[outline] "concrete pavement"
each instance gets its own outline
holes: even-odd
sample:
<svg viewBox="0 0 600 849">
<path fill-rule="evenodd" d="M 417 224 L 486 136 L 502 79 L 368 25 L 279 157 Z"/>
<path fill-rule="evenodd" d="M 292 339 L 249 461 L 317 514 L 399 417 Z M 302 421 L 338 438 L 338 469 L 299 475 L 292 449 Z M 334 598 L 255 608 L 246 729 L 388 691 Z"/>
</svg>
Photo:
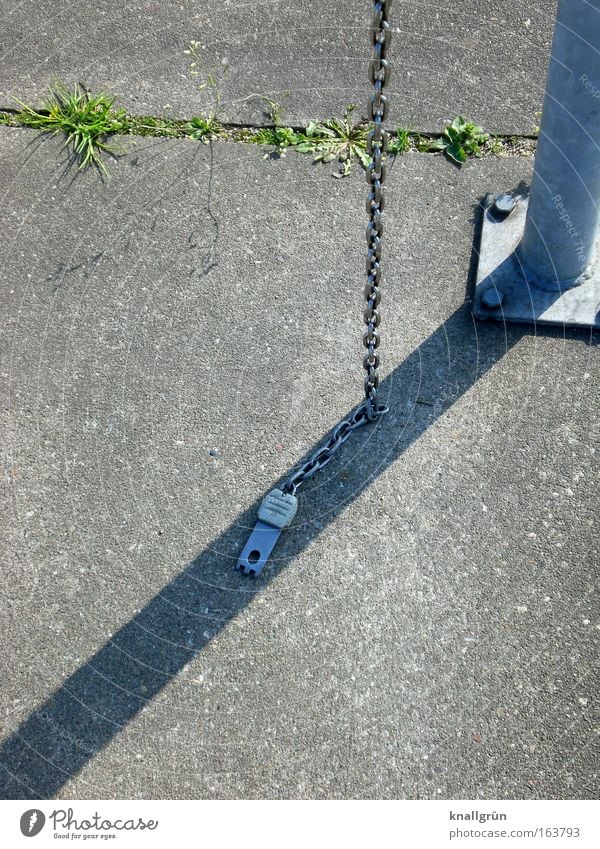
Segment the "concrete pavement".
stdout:
<svg viewBox="0 0 600 849">
<path fill-rule="evenodd" d="M 386 226 L 382 396 L 392 409 L 379 425 L 356 433 L 336 460 L 301 491 L 299 514 L 263 577 L 253 582 L 232 571 L 260 498 L 361 399 L 361 313 L 365 180 L 360 172 L 340 181 L 299 154 L 269 162 L 251 145 L 132 139 L 106 184 L 95 173 L 65 174 L 60 143 L 23 130 L 1 129 L 0 178 L 5 233 L 2 276 L 3 590 L 1 795 L 6 798 L 592 798 L 597 791 L 597 526 L 598 356 L 590 335 L 473 324 L 465 299 L 479 199 L 488 191 L 508 190 L 531 178 L 531 159 L 475 160 L 459 171 L 437 156 L 410 154 L 390 168 Z"/>
<path fill-rule="evenodd" d="M 240 3 L 229 0 L 206 0 L 201 4 L 187 0 L 174 4 L 101 0 L 91 4 L 58 3 L 48 0 L 26 0 L 16 3 L 0 0 L 1 60 L 0 108 L 15 107 L 14 96 L 38 106 L 46 99 L 48 85 L 58 77 L 70 86 L 80 80 L 95 90 L 116 95 L 118 104 L 135 114 L 189 116 L 213 109 L 210 87 L 201 92 L 188 75 L 188 60 L 183 52 L 192 40 L 199 41 L 203 81 L 208 71 L 215 68 L 223 100 L 221 118 L 251 124 L 269 122 L 264 103 L 251 94 L 267 95 L 283 105 L 282 121 L 296 125 L 341 114 L 350 102 L 364 110 L 368 93 L 366 70 L 370 55 L 368 36 L 372 6 L 363 0 Z M 407 1 L 394 3 L 391 19 L 392 29 L 391 123 L 417 130 L 438 130 L 459 113 L 496 132 L 530 134 L 538 123 L 553 24 L 554 4 L 541 0 L 524 4 L 518 0 L 463 0 L 453 5 Z"/>
</svg>

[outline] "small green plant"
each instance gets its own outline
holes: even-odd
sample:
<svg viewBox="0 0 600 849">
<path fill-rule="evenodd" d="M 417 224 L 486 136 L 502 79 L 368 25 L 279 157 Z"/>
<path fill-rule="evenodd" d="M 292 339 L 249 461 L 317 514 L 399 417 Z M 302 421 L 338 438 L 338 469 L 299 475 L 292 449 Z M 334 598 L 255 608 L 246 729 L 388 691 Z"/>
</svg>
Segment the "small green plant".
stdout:
<svg viewBox="0 0 600 849">
<path fill-rule="evenodd" d="M 189 138 L 202 141 L 204 143 L 208 143 L 210 139 L 214 138 L 222 133 L 222 126 L 215 118 L 210 118 L 194 117 L 183 125 L 184 131 Z"/>
<path fill-rule="evenodd" d="M 350 174 L 353 160 L 358 159 L 366 169 L 371 161 L 366 151 L 367 129 L 366 121 L 353 122 L 352 113 L 356 107 L 353 103 L 346 108 L 343 118 L 335 118 L 322 122 L 310 122 L 294 148 L 300 152 L 310 152 L 315 154 L 313 161 L 327 163 L 335 160 L 339 161 L 339 169 L 333 176 L 342 177 Z"/>
<path fill-rule="evenodd" d="M 294 131 L 292 128 L 286 127 L 276 126 L 262 128 L 253 133 L 248 139 L 250 143 L 262 145 L 272 145 L 275 149 L 265 154 L 263 158 L 271 158 L 274 156 L 285 156 L 286 149 L 291 148 L 298 150 L 300 145 L 305 138 L 305 134 Z"/>
<path fill-rule="evenodd" d="M 281 124 L 282 108 L 280 103 L 265 95 L 257 95 L 257 97 L 265 103 L 267 108 L 267 114 L 270 118 L 273 124 L 277 127 Z M 284 96 L 289 96 L 289 92 L 283 92 Z"/>
<path fill-rule="evenodd" d="M 244 97 L 230 102 L 238 104 L 246 102 L 256 100 L 266 105 L 263 111 L 264 117 L 272 123 L 275 127 L 279 127 L 281 124 L 282 108 L 281 104 L 266 95 L 256 93 L 252 93 Z M 285 97 L 289 95 L 289 92 L 284 92 Z"/>
<path fill-rule="evenodd" d="M 410 131 L 406 129 L 398 128 L 395 134 L 391 136 L 388 145 L 388 152 L 394 155 L 404 153 L 411 149 L 411 135 Z"/>
<path fill-rule="evenodd" d="M 49 99 L 44 110 L 38 112 L 23 102 L 16 100 L 22 108 L 16 117 L 18 124 L 52 134 L 63 133 L 66 137 L 65 145 L 70 145 L 81 169 L 95 165 L 103 174 L 109 174 L 102 159 L 102 153 L 116 154 L 115 149 L 108 146 L 104 141 L 106 137 L 122 129 L 125 116 L 124 110 L 113 111 L 114 98 L 102 94 L 94 95 L 82 84 L 76 85 L 70 90 L 58 82 L 51 87 Z"/>
<path fill-rule="evenodd" d="M 223 107 L 222 85 L 231 68 L 225 59 L 221 64 L 207 68 L 200 53 L 200 43 L 192 40 L 184 53 L 190 57 L 189 72 L 192 78 L 199 80 L 198 90 L 209 92 L 212 102 L 208 115 L 195 117 L 184 125 L 185 133 L 191 138 L 205 142 L 214 137 L 224 135 L 224 128 L 218 119 Z M 264 114 L 278 129 L 281 121 L 281 105 L 268 96 L 257 93 L 253 93 L 232 102 L 237 103 L 254 100 L 258 100 L 265 105 Z M 282 156 L 286 147 L 285 140 L 281 138 L 272 140 Z M 257 142 L 271 144 L 271 139 Z"/>
<path fill-rule="evenodd" d="M 485 144 L 485 152 L 497 156 L 502 156 L 505 152 L 506 146 L 505 141 L 497 136 L 490 135 Z"/>
<path fill-rule="evenodd" d="M 459 165 L 463 164 L 469 156 L 477 156 L 481 151 L 481 147 L 489 137 L 481 127 L 465 120 L 462 116 L 458 116 L 446 127 L 441 137 L 431 142 L 427 148 L 431 151 L 439 151 L 443 153 L 451 160 Z"/>
<path fill-rule="evenodd" d="M 204 61 L 199 52 L 200 43 L 192 40 L 184 53 L 190 57 L 189 70 L 190 76 L 198 81 L 198 90 L 208 92 L 212 101 L 212 107 L 209 114 L 209 119 L 215 120 L 221 111 L 222 101 L 222 85 L 231 68 L 225 59 L 220 65 L 214 65 L 209 68 L 205 67 Z"/>
</svg>

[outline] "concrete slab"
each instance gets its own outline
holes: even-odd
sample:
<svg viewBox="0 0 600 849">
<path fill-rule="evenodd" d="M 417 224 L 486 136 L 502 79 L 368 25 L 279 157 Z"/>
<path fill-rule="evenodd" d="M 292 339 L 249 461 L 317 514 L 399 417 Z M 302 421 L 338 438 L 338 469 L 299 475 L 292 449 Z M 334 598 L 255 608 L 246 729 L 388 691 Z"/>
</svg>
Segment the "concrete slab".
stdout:
<svg viewBox="0 0 600 849">
<path fill-rule="evenodd" d="M 474 324 L 465 298 L 478 200 L 492 187 L 509 190 L 530 176 L 530 159 L 481 160 L 458 171 L 442 158 L 412 154 L 392 166 L 387 207 L 382 396 L 392 408 L 378 427 L 359 431 L 324 471 L 301 491 L 299 513 L 262 577 L 253 582 L 232 570 L 261 497 L 361 399 L 360 332 L 365 184 L 360 172 L 342 181 L 298 154 L 272 163 L 250 146 L 145 140 L 116 164 L 106 185 L 94 174 L 64 175 L 59 144 L 26 131 L 0 130 L 0 176 L 5 225 L 2 264 L 3 531 L 0 773 L 3 797 L 118 798 L 592 798 L 597 790 L 595 662 L 597 658 L 597 475 L 599 367 L 592 336 Z"/>
<path fill-rule="evenodd" d="M 212 107 L 208 89 L 201 93 L 187 75 L 189 65 L 183 52 L 191 40 L 198 40 L 205 69 L 227 65 L 230 70 L 222 83 L 223 118 L 244 123 L 265 123 L 264 103 L 248 96 L 258 93 L 282 102 L 284 121 L 295 125 L 341 113 L 350 102 L 366 112 L 368 44 L 371 4 L 362 0 L 241 3 L 228 0 L 161 4 L 140 0 L 125 4 L 114 0 L 98 0 L 93 4 L 58 4 L 52 0 L 24 0 L 18 4 L 0 0 L 0 28 L 2 32 L 0 107 L 14 106 L 11 96 L 41 105 L 49 83 L 58 77 L 70 84 L 81 80 L 94 89 L 115 93 L 121 106 L 136 114 L 191 116 Z M 406 0 L 393 6 L 391 123 L 421 130 L 437 130 L 457 114 L 464 114 L 493 131 L 530 134 L 538 121 L 553 23 L 553 5 L 544 0 L 524 4 L 518 0 L 465 0 L 457 5 Z"/>
</svg>

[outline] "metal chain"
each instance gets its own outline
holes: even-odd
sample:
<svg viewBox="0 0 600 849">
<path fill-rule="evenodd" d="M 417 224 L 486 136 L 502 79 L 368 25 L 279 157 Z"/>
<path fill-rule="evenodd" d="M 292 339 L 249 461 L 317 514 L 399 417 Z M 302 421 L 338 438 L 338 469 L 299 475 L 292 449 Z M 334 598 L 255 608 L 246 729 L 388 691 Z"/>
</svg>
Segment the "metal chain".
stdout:
<svg viewBox="0 0 600 849">
<path fill-rule="evenodd" d="M 368 250 L 366 262 L 367 282 L 364 291 L 366 306 L 363 317 L 367 328 L 363 335 L 363 343 L 367 351 L 363 358 L 363 366 L 366 372 L 364 383 L 365 400 L 356 410 L 350 418 L 343 421 L 336 427 L 328 441 L 313 453 L 308 460 L 284 483 L 283 491 L 294 495 L 300 486 L 328 463 L 335 453 L 357 428 L 375 420 L 388 412 L 388 407 L 377 403 L 378 373 L 380 358 L 376 351 L 380 344 L 380 334 L 378 330 L 381 320 L 379 306 L 381 299 L 381 241 L 383 233 L 382 216 L 384 208 L 385 154 L 388 142 L 388 134 L 383 128 L 383 122 L 387 115 L 388 103 L 383 91 L 391 73 L 387 56 L 391 38 L 388 16 L 392 0 L 374 0 L 374 15 L 369 33 L 375 54 L 369 65 L 369 78 L 374 88 L 369 104 L 369 116 L 372 126 L 367 138 L 367 151 L 372 159 L 366 171 L 369 187 L 366 208 L 369 219 L 366 232 Z"/>
<path fill-rule="evenodd" d="M 326 443 L 311 455 L 308 461 L 301 466 L 296 472 L 292 474 L 283 487 L 283 491 L 295 494 L 299 486 L 321 469 L 332 459 L 334 454 L 338 449 L 350 436 L 352 432 L 368 422 L 366 403 L 363 403 L 350 418 L 343 421 L 337 426 Z M 379 413 L 387 412 L 387 408 Z"/>
<path fill-rule="evenodd" d="M 382 126 L 388 111 L 388 102 L 383 92 L 385 85 L 389 82 L 390 72 L 389 62 L 387 58 L 391 37 L 388 19 L 391 0 L 374 0 L 374 15 L 370 32 L 375 55 L 369 65 L 369 77 L 374 89 L 369 106 L 369 117 L 373 125 L 367 137 L 367 151 L 371 157 L 371 162 L 367 170 L 369 189 L 366 206 L 369 221 L 366 232 L 368 250 L 366 262 L 367 282 L 364 291 L 367 306 L 364 313 L 364 322 L 368 326 L 363 336 L 363 343 L 367 351 L 363 359 L 363 366 L 366 372 L 364 383 L 368 419 L 373 422 L 380 414 L 376 399 L 379 382 L 378 370 L 380 359 L 376 351 L 380 343 L 379 327 L 381 318 L 378 308 L 381 298 L 380 288 L 381 278 L 381 241 L 383 233 L 382 215 L 384 208 L 384 184 L 386 172 L 384 157 L 388 144 L 388 135 Z"/>
</svg>

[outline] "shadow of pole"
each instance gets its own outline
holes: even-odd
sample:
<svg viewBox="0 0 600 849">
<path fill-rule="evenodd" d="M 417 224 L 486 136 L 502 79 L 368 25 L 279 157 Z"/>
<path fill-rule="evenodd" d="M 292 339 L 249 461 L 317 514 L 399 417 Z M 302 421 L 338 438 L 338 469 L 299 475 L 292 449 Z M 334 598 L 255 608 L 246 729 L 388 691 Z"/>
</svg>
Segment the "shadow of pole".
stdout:
<svg viewBox="0 0 600 849">
<path fill-rule="evenodd" d="M 360 428 L 329 466 L 330 475 L 324 483 L 309 482 L 304 489 L 300 512 L 301 524 L 286 531 L 275 550 L 276 559 L 254 582 L 231 569 L 255 517 L 259 500 L 197 557 L 18 727 L 0 748 L 1 798 L 51 798 L 147 704 L 235 616 L 352 501 L 356 498 L 446 411 L 521 338 L 523 331 L 491 326 L 479 337 L 467 306 L 461 307 L 381 383 L 379 395 L 392 409 L 375 427 Z M 335 476 L 352 445 L 353 492 L 340 497 L 340 485 Z M 311 502 L 311 491 L 326 508 L 318 513 L 320 527 L 306 520 L 307 507 Z M 368 451 L 376 460 L 368 477 L 361 474 L 359 454 Z M 420 400 L 425 392 L 429 400 Z"/>
</svg>

